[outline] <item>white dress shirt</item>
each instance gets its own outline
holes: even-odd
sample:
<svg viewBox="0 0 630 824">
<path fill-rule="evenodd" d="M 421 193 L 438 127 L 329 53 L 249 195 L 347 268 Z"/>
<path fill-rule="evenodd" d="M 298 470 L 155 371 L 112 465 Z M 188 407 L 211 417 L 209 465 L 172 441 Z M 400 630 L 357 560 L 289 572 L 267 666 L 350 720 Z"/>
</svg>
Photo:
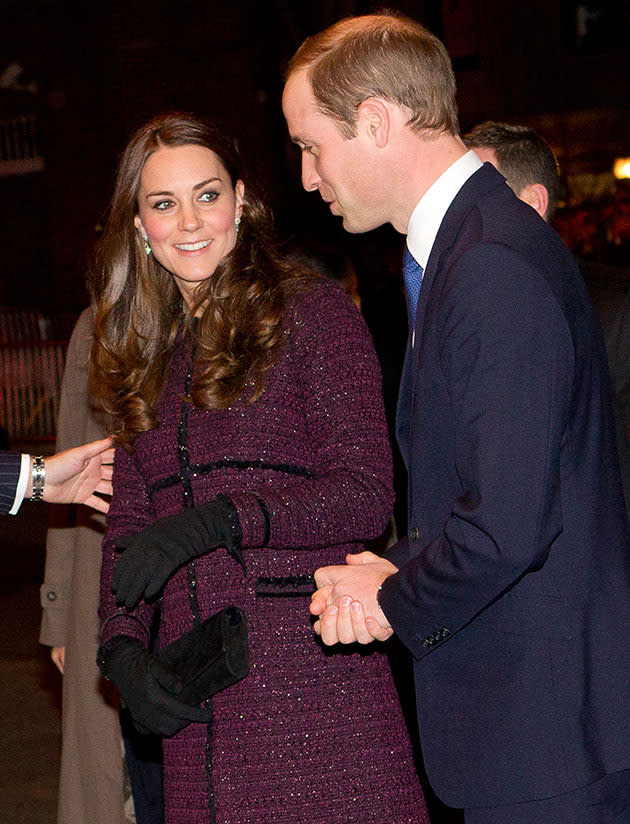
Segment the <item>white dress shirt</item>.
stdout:
<svg viewBox="0 0 630 824">
<path fill-rule="evenodd" d="M 445 214 L 454 199 L 464 184 L 483 164 L 476 154 L 470 150 L 451 165 L 431 186 L 423 196 L 411 214 L 407 231 L 407 245 L 412 255 L 425 271 L 431 250 Z"/>
<path fill-rule="evenodd" d="M 31 469 L 31 455 L 22 453 L 21 460 L 20 473 L 16 489 L 14 502 L 8 514 L 16 514 L 18 511 L 24 499 Z"/>
</svg>

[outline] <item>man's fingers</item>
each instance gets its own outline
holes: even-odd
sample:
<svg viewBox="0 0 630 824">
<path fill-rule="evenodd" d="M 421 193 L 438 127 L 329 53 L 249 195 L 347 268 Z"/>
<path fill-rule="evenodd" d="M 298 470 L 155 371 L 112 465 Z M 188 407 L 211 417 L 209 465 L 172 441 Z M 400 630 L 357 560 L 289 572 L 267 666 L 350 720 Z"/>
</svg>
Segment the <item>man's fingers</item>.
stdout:
<svg viewBox="0 0 630 824">
<path fill-rule="evenodd" d="M 363 644 L 367 644 L 372 642 L 376 639 L 370 632 L 367 627 L 363 605 L 357 601 L 353 601 L 350 606 L 350 613 L 352 624 L 354 634 L 358 643 Z"/>
<path fill-rule="evenodd" d="M 353 643 L 357 640 L 354 631 L 350 608 L 352 600 L 349 596 L 345 596 L 340 599 L 337 617 L 337 625 L 336 629 L 338 642 L 344 644 L 348 644 Z"/>
<path fill-rule="evenodd" d="M 348 644 L 357 642 L 361 644 L 371 643 L 375 640 L 385 641 L 393 635 L 393 629 L 383 627 L 375 618 L 366 618 L 363 606 L 360 602 L 354 601 L 348 596 L 344 596 L 337 605 L 328 606 L 320 615 L 313 628 L 316 634 L 320 636 L 325 646 L 331 646 L 339 643 Z"/>
<path fill-rule="evenodd" d="M 329 567 L 321 567 L 315 571 L 314 576 L 316 586 L 317 590 L 327 586 L 331 586 L 335 583 L 331 574 L 335 569 L 334 565 Z"/>
<path fill-rule="evenodd" d="M 111 495 L 113 492 L 112 481 L 107 479 L 102 478 L 95 487 L 95 491 L 102 494 Z"/>
<path fill-rule="evenodd" d="M 338 608 L 334 605 L 327 608 L 320 616 L 319 623 L 320 627 L 320 635 L 323 643 L 329 647 L 339 642 L 337 631 L 337 620 Z"/>
<path fill-rule="evenodd" d="M 367 550 L 360 553 L 346 555 L 346 561 L 348 565 L 353 566 L 361 565 L 381 560 L 379 556 Z"/>
<path fill-rule="evenodd" d="M 101 456 L 101 465 L 112 465 L 114 461 L 115 451 L 115 447 L 110 447 L 103 452 Z"/>
<path fill-rule="evenodd" d="M 109 502 L 94 495 L 91 495 L 83 502 L 85 506 L 106 514 L 109 510 Z"/>
<path fill-rule="evenodd" d="M 311 597 L 310 610 L 311 614 L 316 615 L 320 615 L 326 608 L 328 600 L 332 591 L 332 586 L 325 586 L 316 591 Z"/>
<path fill-rule="evenodd" d="M 84 448 L 86 455 L 91 458 L 100 455 L 104 456 L 106 454 L 114 452 L 113 439 L 108 437 L 91 442 L 78 449 Z"/>
<path fill-rule="evenodd" d="M 389 639 L 393 634 L 393 629 L 390 627 L 383 627 L 375 618 L 368 617 L 366 620 L 366 628 L 374 640 L 385 641 Z"/>
</svg>

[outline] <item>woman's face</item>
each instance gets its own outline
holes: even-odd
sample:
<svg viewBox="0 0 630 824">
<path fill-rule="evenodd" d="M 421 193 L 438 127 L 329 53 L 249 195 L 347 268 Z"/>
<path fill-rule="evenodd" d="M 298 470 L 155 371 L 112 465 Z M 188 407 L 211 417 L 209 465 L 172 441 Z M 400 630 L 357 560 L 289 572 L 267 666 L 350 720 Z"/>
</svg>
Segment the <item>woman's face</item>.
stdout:
<svg viewBox="0 0 630 824">
<path fill-rule="evenodd" d="M 208 148 L 194 144 L 160 148 L 148 158 L 142 171 L 138 196 L 138 212 L 134 223 L 142 234 L 148 237 L 153 253 L 162 266 L 170 272 L 188 305 L 192 305 L 195 287 L 214 273 L 218 264 L 235 246 L 237 231 L 235 220 L 241 217 L 244 189 L 244 184 L 239 180 L 234 188 L 227 172 L 216 154 Z"/>
</svg>

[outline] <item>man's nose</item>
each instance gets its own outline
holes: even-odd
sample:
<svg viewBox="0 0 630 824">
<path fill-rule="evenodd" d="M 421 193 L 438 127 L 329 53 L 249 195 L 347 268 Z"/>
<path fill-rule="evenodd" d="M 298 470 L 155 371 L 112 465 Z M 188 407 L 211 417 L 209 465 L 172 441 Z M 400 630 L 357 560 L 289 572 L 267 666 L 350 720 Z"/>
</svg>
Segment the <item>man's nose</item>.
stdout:
<svg viewBox="0 0 630 824">
<path fill-rule="evenodd" d="M 315 159 L 307 152 L 302 152 L 302 182 L 303 186 L 306 191 L 314 191 L 318 189 L 320 179 L 315 167 Z"/>
</svg>

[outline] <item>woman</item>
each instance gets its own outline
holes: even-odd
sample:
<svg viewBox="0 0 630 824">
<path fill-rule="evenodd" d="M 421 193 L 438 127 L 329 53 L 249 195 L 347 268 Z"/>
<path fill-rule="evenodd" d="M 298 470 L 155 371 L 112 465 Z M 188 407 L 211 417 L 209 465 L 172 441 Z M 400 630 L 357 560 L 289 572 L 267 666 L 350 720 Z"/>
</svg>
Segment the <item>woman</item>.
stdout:
<svg viewBox="0 0 630 824">
<path fill-rule="evenodd" d="M 136 132 L 122 157 L 95 290 L 96 314 L 91 387 L 116 422 L 115 492 L 104 547 L 101 612 L 103 671 L 116 682 L 138 725 L 164 734 L 166 821 L 170 824 L 269 822 L 419 822 L 427 820 L 407 735 L 385 655 L 379 652 L 330 653 L 321 646 L 309 625 L 304 585 L 315 566 L 338 562 L 384 529 L 391 510 L 391 464 L 376 360 L 365 325 L 353 304 L 330 282 L 296 273 L 273 249 L 266 211 L 239 176 L 232 147 L 212 129 L 186 115 L 160 116 Z M 172 694 L 177 689 L 145 649 L 153 621 L 158 620 L 160 649 L 223 607 L 233 604 L 245 611 L 248 621 L 251 671 L 245 679 L 213 696 L 211 722 L 207 708 L 188 708 Z M 112 588 L 119 546 L 126 546 L 115 582 L 119 597 L 135 609 L 118 608 Z"/>
</svg>

